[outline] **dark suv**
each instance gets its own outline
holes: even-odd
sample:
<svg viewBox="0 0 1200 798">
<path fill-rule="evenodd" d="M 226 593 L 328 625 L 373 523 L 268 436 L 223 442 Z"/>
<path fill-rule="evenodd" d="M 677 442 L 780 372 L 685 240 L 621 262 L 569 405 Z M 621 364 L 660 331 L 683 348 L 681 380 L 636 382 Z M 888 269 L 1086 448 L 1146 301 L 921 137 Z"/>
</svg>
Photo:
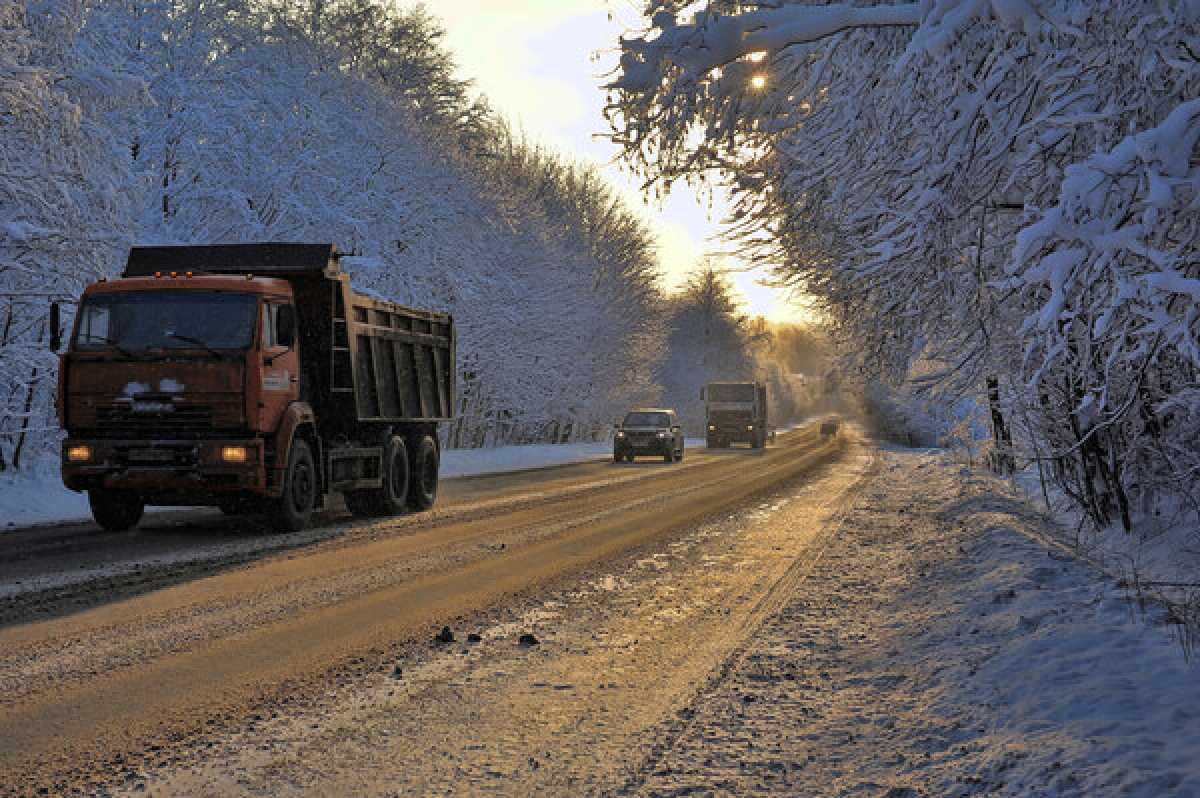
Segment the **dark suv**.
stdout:
<svg viewBox="0 0 1200 798">
<path fill-rule="evenodd" d="M 649 455 L 662 456 L 667 463 L 683 461 L 685 445 L 683 433 L 674 410 L 651 408 L 631 410 L 621 424 L 616 425 L 614 443 L 614 462 L 626 461 L 631 463 L 637 455 Z"/>
</svg>

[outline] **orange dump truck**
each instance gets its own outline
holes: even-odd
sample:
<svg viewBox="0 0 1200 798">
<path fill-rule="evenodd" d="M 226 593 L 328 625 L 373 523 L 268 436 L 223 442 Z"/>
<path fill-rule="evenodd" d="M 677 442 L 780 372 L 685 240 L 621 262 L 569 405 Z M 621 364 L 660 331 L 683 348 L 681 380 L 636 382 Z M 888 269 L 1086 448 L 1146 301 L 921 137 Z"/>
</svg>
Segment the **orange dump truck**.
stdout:
<svg viewBox="0 0 1200 798">
<path fill-rule="evenodd" d="M 68 350 L 60 358 L 58 413 L 68 437 L 63 444 L 62 475 L 67 488 L 87 492 L 95 520 L 109 531 L 136 526 L 146 505 L 216 506 L 228 513 L 266 512 L 279 530 L 298 530 L 338 492 L 355 515 L 380 516 L 430 508 L 436 499 L 440 456 L 436 425 L 453 417 L 455 377 L 455 330 L 450 315 L 413 309 L 357 294 L 339 267 L 339 255 L 331 244 L 249 244 L 243 245 L 133 248 L 121 278 L 91 284 L 81 298 Z"/>
</svg>

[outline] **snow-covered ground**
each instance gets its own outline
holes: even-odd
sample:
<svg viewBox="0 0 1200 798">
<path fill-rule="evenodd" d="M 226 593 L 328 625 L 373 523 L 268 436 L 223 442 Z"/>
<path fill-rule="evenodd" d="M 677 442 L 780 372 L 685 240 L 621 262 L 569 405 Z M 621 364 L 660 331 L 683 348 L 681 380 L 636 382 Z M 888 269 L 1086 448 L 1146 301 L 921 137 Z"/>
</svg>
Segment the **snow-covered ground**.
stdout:
<svg viewBox="0 0 1200 798">
<path fill-rule="evenodd" d="M 1195 704 L 1198 667 L 1186 659 L 1162 610 L 1140 611 L 1117 582 L 1048 540 L 1052 528 L 1005 484 L 960 467 L 939 453 L 888 451 L 832 535 L 819 565 L 778 615 L 769 621 L 714 690 L 698 698 L 692 719 L 639 785 L 644 796 L 698 792 L 911 798 L 918 796 L 1200 796 L 1200 711 Z"/>
<path fill-rule="evenodd" d="M 1116 520 L 1104 529 L 1096 529 L 1082 519 L 1079 508 L 1050 485 L 1043 491 L 1036 469 L 1032 467 L 1016 475 L 1014 481 L 1029 499 L 1059 521 L 1050 531 L 1057 539 L 1076 550 L 1084 557 L 1113 576 L 1172 602 L 1195 603 L 1200 592 L 1200 526 L 1195 511 L 1184 508 L 1173 514 L 1164 514 L 1157 518 L 1142 516 L 1137 519 L 1133 531 L 1127 533 Z"/>
<path fill-rule="evenodd" d="M 91 517 L 86 496 L 64 488 L 57 472 L 48 465 L 33 475 L 0 475 L 0 531 L 31 525 L 86 520 Z M 450 449 L 443 453 L 441 472 L 443 479 L 515 471 L 606 459 L 612 456 L 612 442 L 507 446 L 484 449 Z M 703 448 L 703 439 L 687 439 L 688 448 Z"/>
</svg>

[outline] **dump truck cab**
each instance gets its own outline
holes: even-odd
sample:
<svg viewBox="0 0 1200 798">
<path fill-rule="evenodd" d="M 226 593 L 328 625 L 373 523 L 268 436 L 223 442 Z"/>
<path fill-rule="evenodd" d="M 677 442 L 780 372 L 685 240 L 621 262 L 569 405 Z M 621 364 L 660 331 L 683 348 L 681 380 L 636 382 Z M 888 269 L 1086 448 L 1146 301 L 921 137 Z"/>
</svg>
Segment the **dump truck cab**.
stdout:
<svg viewBox="0 0 1200 798">
<path fill-rule="evenodd" d="M 768 437 L 767 393 L 765 384 L 758 382 L 713 382 L 702 388 L 700 398 L 705 402 L 706 444 L 708 448 L 724 448 L 733 443 L 749 443 L 751 448 L 760 449 L 765 447 Z"/>
<path fill-rule="evenodd" d="M 68 436 L 63 445 L 63 479 L 68 488 L 87 492 L 97 521 L 108 530 L 135 526 L 145 505 L 214 505 L 229 513 L 267 510 L 280 529 L 297 530 L 337 492 L 357 515 L 382 515 L 431 506 L 436 496 L 438 462 L 437 423 L 450 417 L 453 406 L 454 333 L 451 317 L 355 294 L 331 245 L 267 244 L 134 249 L 122 278 L 91 284 L 81 297 L 68 350 L 60 359 L 58 410 Z"/>
</svg>

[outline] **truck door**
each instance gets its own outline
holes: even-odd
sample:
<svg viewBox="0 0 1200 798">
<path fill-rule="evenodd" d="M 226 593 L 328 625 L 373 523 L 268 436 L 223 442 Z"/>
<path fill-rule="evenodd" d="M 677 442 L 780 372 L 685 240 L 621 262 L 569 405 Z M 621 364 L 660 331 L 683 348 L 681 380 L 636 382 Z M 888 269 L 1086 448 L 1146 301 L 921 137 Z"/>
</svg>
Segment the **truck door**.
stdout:
<svg viewBox="0 0 1200 798">
<path fill-rule="evenodd" d="M 261 428 L 266 431 L 275 429 L 283 412 L 299 396 L 299 362 L 296 331 L 296 315 L 292 305 L 282 302 L 269 300 L 263 304 L 262 335 L 262 391 Z"/>
</svg>

